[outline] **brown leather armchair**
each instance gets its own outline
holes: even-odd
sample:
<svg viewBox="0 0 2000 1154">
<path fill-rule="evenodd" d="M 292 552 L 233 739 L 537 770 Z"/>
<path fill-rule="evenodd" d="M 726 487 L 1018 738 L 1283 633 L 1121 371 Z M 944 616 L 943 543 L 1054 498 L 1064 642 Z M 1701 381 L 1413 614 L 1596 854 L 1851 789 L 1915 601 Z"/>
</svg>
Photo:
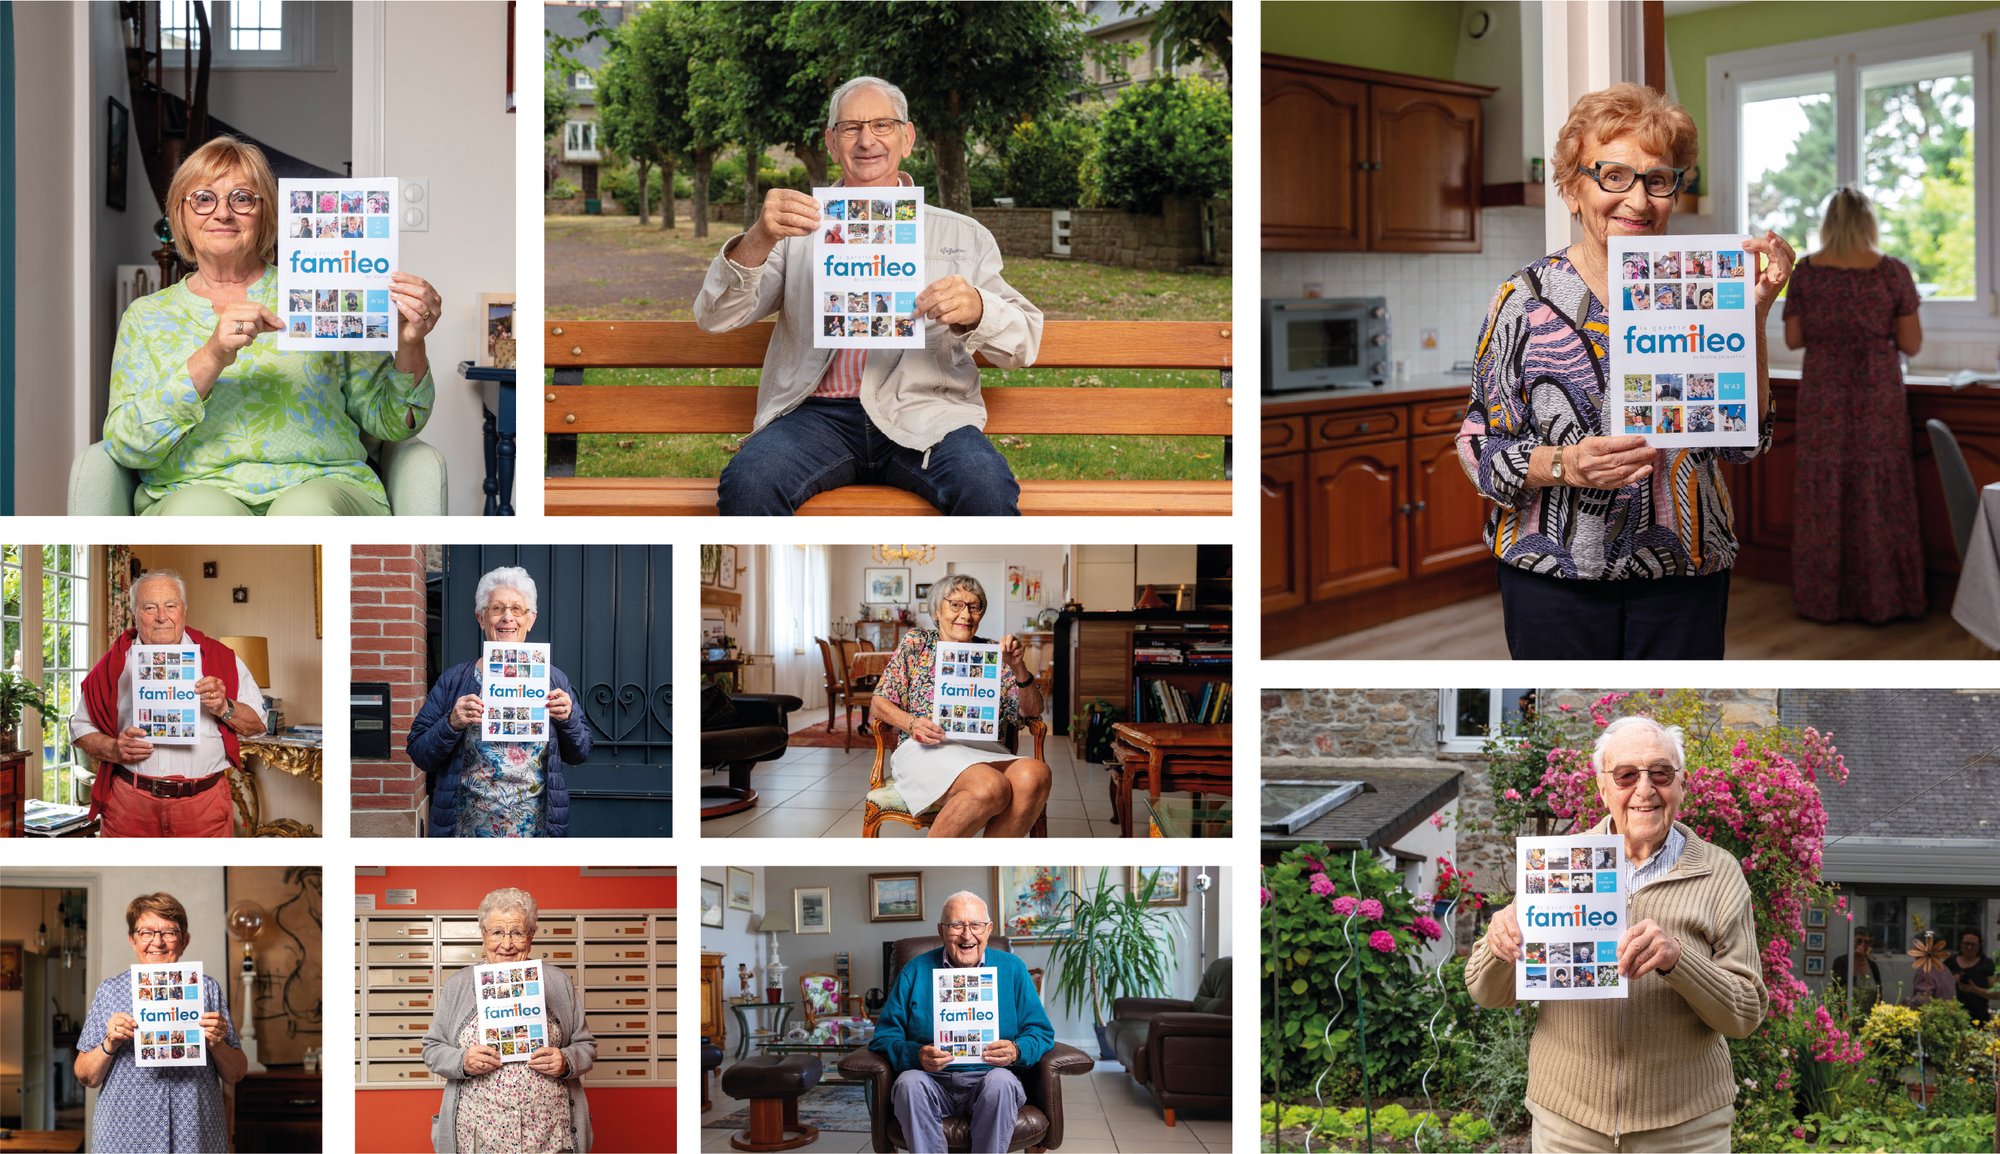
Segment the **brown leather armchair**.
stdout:
<svg viewBox="0 0 2000 1154">
<path fill-rule="evenodd" d="M 1059 1077 L 1085 1074 L 1096 1064 L 1089 1054 L 1058 1042 L 1036 1065 L 1023 1071 L 1017 1068 L 1027 1099 L 1020 1109 L 1009 1151 L 1027 1150 L 1034 1154 L 1059 1147 L 1063 1137 L 1063 1113 Z M 890 1091 L 898 1072 L 884 1056 L 862 1048 L 843 1057 L 837 1067 L 846 1079 L 863 1083 L 870 1114 L 872 1147 L 878 1154 L 889 1154 L 909 1146 L 891 1105 Z M 894 943 L 885 989 L 891 989 L 905 963 L 939 945 L 937 936 L 900 939 Z M 953 1152 L 971 1151 L 970 1118 L 951 1115 L 942 1121 L 948 1147 Z M 988 948 L 1011 952 L 1007 939 L 996 934 L 988 939 Z"/>
<path fill-rule="evenodd" d="M 1114 1000 L 1109 1031 L 1116 1055 L 1136 1081 L 1147 1088 L 1161 1106 L 1167 1126 L 1175 1126 L 1177 1109 L 1220 1109 L 1226 1113 L 1231 1102 L 1231 957 L 1215 960 L 1204 974 L 1193 999 L 1123 998 Z"/>
</svg>

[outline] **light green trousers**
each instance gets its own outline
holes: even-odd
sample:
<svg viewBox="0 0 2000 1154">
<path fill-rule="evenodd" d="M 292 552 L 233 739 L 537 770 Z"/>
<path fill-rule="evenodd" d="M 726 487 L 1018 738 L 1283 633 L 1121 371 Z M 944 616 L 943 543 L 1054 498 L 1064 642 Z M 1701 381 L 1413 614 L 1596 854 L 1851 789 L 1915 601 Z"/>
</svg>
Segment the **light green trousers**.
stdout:
<svg viewBox="0 0 2000 1154">
<path fill-rule="evenodd" d="M 260 511 L 213 487 L 198 485 L 178 489 L 157 501 L 139 508 L 139 514 L 147 516 L 386 516 L 391 512 L 385 502 L 366 490 L 338 478 L 320 477 L 285 490 Z M 145 502 L 145 494 L 135 494 L 135 502 Z"/>
</svg>

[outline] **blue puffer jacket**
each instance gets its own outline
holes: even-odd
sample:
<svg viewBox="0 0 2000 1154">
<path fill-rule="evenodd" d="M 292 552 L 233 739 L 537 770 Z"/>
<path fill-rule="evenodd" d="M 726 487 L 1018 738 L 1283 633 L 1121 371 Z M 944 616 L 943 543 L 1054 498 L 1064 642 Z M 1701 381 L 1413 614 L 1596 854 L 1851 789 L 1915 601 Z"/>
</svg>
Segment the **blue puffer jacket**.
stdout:
<svg viewBox="0 0 2000 1154">
<path fill-rule="evenodd" d="M 435 781 L 429 817 L 429 837 L 455 836 L 458 805 L 460 745 L 473 731 L 452 729 L 448 716 L 459 697 L 478 693 L 475 660 L 446 669 L 432 689 L 410 727 L 406 749 L 411 760 Z M 549 837 L 566 837 L 570 810 L 565 766 L 581 763 L 592 751 L 592 736 L 583 719 L 582 706 L 563 671 L 550 666 L 550 686 L 571 695 L 572 710 L 567 720 L 554 723 L 555 742 L 549 748 L 546 771 L 546 821 Z"/>
</svg>

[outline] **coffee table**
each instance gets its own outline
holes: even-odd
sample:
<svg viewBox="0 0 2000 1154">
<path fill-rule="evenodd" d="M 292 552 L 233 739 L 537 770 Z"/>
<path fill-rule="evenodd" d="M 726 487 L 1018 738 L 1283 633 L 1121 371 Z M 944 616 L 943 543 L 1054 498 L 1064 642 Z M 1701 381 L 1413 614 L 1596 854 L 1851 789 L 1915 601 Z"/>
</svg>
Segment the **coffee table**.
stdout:
<svg viewBox="0 0 2000 1154">
<path fill-rule="evenodd" d="M 1119 761 L 1111 770 L 1110 790 L 1115 813 L 1123 837 L 1133 837 L 1133 790 L 1140 779 L 1145 779 L 1148 799 L 1156 803 L 1164 792 L 1187 792 L 1199 800 L 1206 795 L 1233 795 L 1232 753 L 1232 726 L 1226 724 L 1156 723 L 1118 722 L 1113 727 L 1113 754 Z"/>
</svg>

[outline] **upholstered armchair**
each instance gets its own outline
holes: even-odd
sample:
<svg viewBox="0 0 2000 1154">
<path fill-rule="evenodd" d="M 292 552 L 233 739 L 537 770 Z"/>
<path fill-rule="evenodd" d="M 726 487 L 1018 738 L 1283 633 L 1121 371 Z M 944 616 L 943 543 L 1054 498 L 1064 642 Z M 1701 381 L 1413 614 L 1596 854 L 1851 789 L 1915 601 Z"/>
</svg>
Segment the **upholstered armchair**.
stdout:
<svg viewBox="0 0 2000 1154">
<path fill-rule="evenodd" d="M 863 838 L 877 838 L 883 821 L 892 821 L 919 830 L 928 829 L 943 805 L 942 799 L 920 813 L 912 814 L 896 788 L 889 769 L 889 759 L 902 733 L 886 723 L 872 726 L 876 749 L 864 811 Z M 1041 718 L 1033 718 L 1024 723 L 1033 743 L 1033 757 L 1046 763 L 1044 752 L 1048 726 Z M 1019 729 L 1014 727 L 1002 727 L 1002 741 L 1009 753 L 1019 755 Z M 1047 837 L 1047 816 L 1045 808 L 1031 828 L 1029 837 Z"/>
<path fill-rule="evenodd" d="M 803 706 L 800 698 L 783 694 L 740 694 L 732 697 L 713 687 L 704 691 L 701 739 L 701 764 L 705 770 L 720 769 L 728 771 L 728 785 L 703 785 L 701 816 L 704 820 L 740 812 L 756 805 L 759 796 L 751 784 L 751 774 L 758 763 L 780 759 L 787 751 L 789 738 L 787 715 Z"/>
<path fill-rule="evenodd" d="M 1113 1002 L 1109 1033 L 1115 1052 L 1133 1078 L 1149 1090 L 1161 1107 L 1167 1126 L 1175 1126 L 1177 1109 L 1227 1111 L 1231 1102 L 1231 957 L 1214 961 L 1205 972 L 1192 999 L 1120 997 Z"/>
</svg>

